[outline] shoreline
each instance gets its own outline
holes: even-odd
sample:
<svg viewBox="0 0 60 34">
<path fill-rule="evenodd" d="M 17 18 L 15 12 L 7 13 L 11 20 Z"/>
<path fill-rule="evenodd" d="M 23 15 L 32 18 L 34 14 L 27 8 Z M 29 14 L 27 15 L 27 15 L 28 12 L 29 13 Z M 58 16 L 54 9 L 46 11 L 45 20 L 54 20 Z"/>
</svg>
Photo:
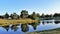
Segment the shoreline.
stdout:
<svg viewBox="0 0 60 34">
<path fill-rule="evenodd" d="M 60 28 L 54 28 L 56 29 L 45 30 L 41 31 L 37 31 L 28 33 L 29 34 L 60 34 Z"/>
<path fill-rule="evenodd" d="M 20 24 L 20 23 L 24 24 L 29 23 L 38 22 L 38 20 L 26 19 L 25 19 L 13 20 L 4 19 L 0 19 L 0 26 L 4 26 L 12 24 Z"/>
</svg>

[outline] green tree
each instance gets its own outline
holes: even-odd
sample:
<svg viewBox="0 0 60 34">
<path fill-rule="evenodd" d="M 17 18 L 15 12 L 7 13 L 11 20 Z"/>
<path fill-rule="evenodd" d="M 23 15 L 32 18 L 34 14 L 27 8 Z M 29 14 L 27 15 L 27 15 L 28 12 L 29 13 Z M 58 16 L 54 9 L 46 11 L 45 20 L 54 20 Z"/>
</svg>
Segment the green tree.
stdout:
<svg viewBox="0 0 60 34">
<path fill-rule="evenodd" d="M 20 14 L 21 18 L 27 18 L 28 16 L 28 11 L 24 10 L 22 10 L 21 12 L 21 16 Z"/>
<path fill-rule="evenodd" d="M 19 17 L 20 16 L 15 13 L 14 13 L 10 16 L 14 19 L 18 19 Z"/>
<path fill-rule="evenodd" d="M 36 14 L 35 13 L 34 11 L 31 16 L 32 19 L 34 20 L 38 18 Z"/>
<path fill-rule="evenodd" d="M 9 15 L 7 12 L 4 17 L 7 19 L 8 19 Z"/>
<path fill-rule="evenodd" d="M 10 16 L 13 20 L 13 14 L 12 14 Z"/>
<path fill-rule="evenodd" d="M 55 17 L 60 17 L 60 13 L 56 13 L 52 16 Z"/>
<path fill-rule="evenodd" d="M 40 17 L 40 14 L 38 13 L 37 12 L 37 17 L 41 18 Z"/>
<path fill-rule="evenodd" d="M 53 14 L 49 15 L 48 14 L 44 16 L 47 18 L 50 17 L 51 19 L 52 15 Z"/>
<path fill-rule="evenodd" d="M 44 13 L 41 13 L 43 14 L 39 17 L 44 18 L 45 17 Z"/>
</svg>

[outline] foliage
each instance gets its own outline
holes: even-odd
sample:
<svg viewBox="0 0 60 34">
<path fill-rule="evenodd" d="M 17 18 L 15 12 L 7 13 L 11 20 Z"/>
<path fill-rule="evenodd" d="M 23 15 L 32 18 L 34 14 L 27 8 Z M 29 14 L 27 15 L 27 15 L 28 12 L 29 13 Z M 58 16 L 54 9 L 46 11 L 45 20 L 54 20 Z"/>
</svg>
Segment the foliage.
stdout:
<svg viewBox="0 0 60 34">
<path fill-rule="evenodd" d="M 45 16 L 43 12 L 42 15 L 39 17 L 44 18 L 44 17 Z"/>
<path fill-rule="evenodd" d="M 38 17 L 35 13 L 34 11 L 31 16 L 32 19 L 34 20 L 38 18 Z"/>
<path fill-rule="evenodd" d="M 22 10 L 21 12 L 21 16 L 20 14 L 21 18 L 27 18 L 28 16 L 28 11 L 24 10 Z"/>
<path fill-rule="evenodd" d="M 56 13 L 52 16 L 55 17 L 60 17 L 60 13 Z"/>
<path fill-rule="evenodd" d="M 49 14 L 45 15 L 45 17 L 52 17 L 52 15 L 47 15 Z"/>
<path fill-rule="evenodd" d="M 8 19 L 9 15 L 7 12 L 4 17 L 7 19 Z"/>
<path fill-rule="evenodd" d="M 39 13 L 35 14 L 38 15 L 36 16 L 40 18 L 40 14 Z"/>
<path fill-rule="evenodd" d="M 13 20 L 13 14 L 12 14 L 10 16 Z"/>
<path fill-rule="evenodd" d="M 14 13 L 9 16 L 13 19 L 19 19 L 19 15 L 18 15 L 15 13 Z"/>
<path fill-rule="evenodd" d="M 40 14 L 38 12 L 37 15 L 34 11 L 30 16 L 28 13 L 28 11 L 24 10 L 22 10 L 21 13 L 20 17 L 17 13 L 16 15 L 16 13 L 10 14 L 10 17 L 8 13 L 7 12 L 4 16 L 6 19 L 11 18 L 11 19 L 15 19 L 15 20 L 20 18 L 21 16 L 21 19 L 31 18 L 31 19 L 35 20 L 39 18 L 40 18 Z"/>
</svg>

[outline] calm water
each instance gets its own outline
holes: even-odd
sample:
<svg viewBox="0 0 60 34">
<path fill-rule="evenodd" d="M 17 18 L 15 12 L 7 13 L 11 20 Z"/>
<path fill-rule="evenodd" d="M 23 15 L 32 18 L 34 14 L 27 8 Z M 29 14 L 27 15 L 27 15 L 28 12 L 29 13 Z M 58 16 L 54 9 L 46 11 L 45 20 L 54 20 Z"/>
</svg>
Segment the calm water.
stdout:
<svg viewBox="0 0 60 34">
<path fill-rule="evenodd" d="M 55 20 L 40 20 L 40 23 L 36 23 L 28 24 L 21 24 L 15 25 L 3 26 L 0 27 L 0 34 L 24 34 L 28 32 L 32 32 L 36 31 L 47 30 L 56 28 L 60 28 L 60 23 L 55 23 Z"/>
</svg>

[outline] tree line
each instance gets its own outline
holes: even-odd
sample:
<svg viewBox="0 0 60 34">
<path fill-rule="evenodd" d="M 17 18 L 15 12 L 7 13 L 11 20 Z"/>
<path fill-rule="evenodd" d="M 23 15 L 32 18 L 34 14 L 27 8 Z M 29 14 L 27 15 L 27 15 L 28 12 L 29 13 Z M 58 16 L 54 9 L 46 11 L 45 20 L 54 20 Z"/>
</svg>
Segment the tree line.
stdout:
<svg viewBox="0 0 60 34">
<path fill-rule="evenodd" d="M 20 15 L 19 15 L 15 13 L 9 15 L 8 13 L 4 14 L 6 15 L 0 16 L 0 18 L 5 19 L 23 19 L 30 18 L 35 20 L 35 19 L 39 18 L 39 14 L 37 12 L 37 15 L 34 11 L 31 15 L 29 15 L 27 10 L 22 10 Z"/>
<path fill-rule="evenodd" d="M 54 17 L 60 17 L 60 13 L 57 13 L 48 15 L 47 13 L 45 16 L 43 12 L 43 14 L 39 16 L 42 18 L 46 18 L 51 17 L 49 18 Z"/>
<path fill-rule="evenodd" d="M 52 15 L 53 14 L 48 15 L 48 14 L 45 15 L 44 13 L 41 15 L 38 13 L 33 12 L 33 13 L 29 15 L 27 10 L 22 10 L 20 15 L 19 15 L 15 13 L 14 13 L 10 15 L 8 13 L 4 14 L 6 15 L 0 16 L 0 18 L 5 19 L 22 19 L 20 18 L 24 19 L 29 18 L 36 20 L 35 19 L 39 18 L 43 18 L 54 17 L 60 17 L 60 13 L 56 13 Z"/>
</svg>

